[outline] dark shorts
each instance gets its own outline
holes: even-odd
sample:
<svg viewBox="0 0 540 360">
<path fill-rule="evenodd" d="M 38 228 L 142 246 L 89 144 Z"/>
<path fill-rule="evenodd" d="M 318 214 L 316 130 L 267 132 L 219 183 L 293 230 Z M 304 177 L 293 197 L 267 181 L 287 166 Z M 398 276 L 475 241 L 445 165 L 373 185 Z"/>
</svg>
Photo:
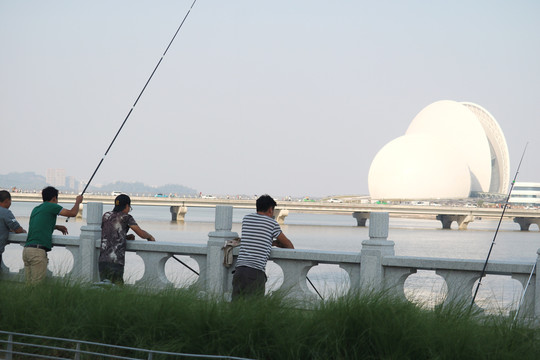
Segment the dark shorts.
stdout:
<svg viewBox="0 0 540 360">
<path fill-rule="evenodd" d="M 116 264 L 115 263 L 99 262 L 98 264 L 100 279 L 102 281 L 107 279 L 108 280 L 115 284 L 124 284 L 123 276 L 124 272 L 124 265 Z"/>
<path fill-rule="evenodd" d="M 265 290 L 265 285 L 267 278 L 265 272 L 260 270 L 244 266 L 236 267 L 233 277 L 233 285 L 232 300 L 245 296 L 264 296 Z"/>
</svg>

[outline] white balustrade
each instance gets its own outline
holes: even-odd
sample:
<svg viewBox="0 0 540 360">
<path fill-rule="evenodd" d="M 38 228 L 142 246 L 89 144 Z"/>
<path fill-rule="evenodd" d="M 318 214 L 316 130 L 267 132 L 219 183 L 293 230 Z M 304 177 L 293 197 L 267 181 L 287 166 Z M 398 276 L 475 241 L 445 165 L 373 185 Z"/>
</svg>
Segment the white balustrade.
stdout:
<svg viewBox="0 0 540 360">
<path fill-rule="evenodd" d="M 369 239 L 364 240 L 358 252 L 340 252 L 274 248 L 269 258 L 283 271 L 283 282 L 279 289 L 288 296 L 308 302 L 317 301 L 318 297 L 308 286 L 308 273 L 315 266 L 324 264 L 337 265 L 349 276 L 351 292 L 384 290 L 398 297 L 405 298 L 405 282 L 409 276 L 420 270 L 434 270 L 446 283 L 447 293 L 442 305 L 458 302 L 464 304 L 471 304 L 474 287 L 480 276 L 485 260 L 471 260 L 396 256 L 394 252 L 394 242 L 388 240 L 388 212 L 371 212 L 369 222 Z M 165 275 L 165 265 L 171 257 L 178 255 L 190 257 L 198 263 L 199 277 L 194 285 L 207 294 L 229 298 L 232 287 L 232 273 L 234 266 L 227 268 L 223 265 L 223 247 L 226 241 L 239 236 L 232 230 L 232 206 L 217 205 L 216 210 L 215 231 L 210 232 L 207 245 L 163 242 L 128 241 L 127 252 L 133 252 L 142 259 L 144 270 L 142 277 L 136 281 L 136 285 L 161 289 L 175 285 Z M 92 283 L 99 280 L 97 268 L 101 234 L 102 203 L 87 203 L 87 225 L 81 227 L 81 237 L 53 235 L 53 243 L 56 248 L 64 246 L 73 256 L 74 266 L 66 276 L 84 283 Z M 485 274 L 509 276 L 518 281 L 525 289 L 533 264 L 524 262 L 490 261 Z M 519 316 L 540 318 L 540 281 L 534 272 Z M 17 274 L 2 264 L 2 277 L 22 281 L 23 269 Z M 9 242 L 24 245 L 26 234 L 10 234 Z M 238 253 L 238 247 L 233 250 L 235 260 Z"/>
</svg>

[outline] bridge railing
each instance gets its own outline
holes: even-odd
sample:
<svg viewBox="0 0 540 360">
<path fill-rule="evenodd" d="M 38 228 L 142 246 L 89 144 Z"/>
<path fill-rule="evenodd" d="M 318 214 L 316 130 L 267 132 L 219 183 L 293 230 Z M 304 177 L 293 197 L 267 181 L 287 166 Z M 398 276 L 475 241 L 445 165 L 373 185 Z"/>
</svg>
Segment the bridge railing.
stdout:
<svg viewBox="0 0 540 360">
<path fill-rule="evenodd" d="M 288 296 L 310 302 L 319 300 L 317 294 L 310 289 L 308 273 L 317 265 L 336 265 L 348 275 L 349 291 L 383 290 L 405 299 L 405 283 L 409 277 L 421 270 L 431 270 L 441 277 L 446 285 L 447 291 L 442 305 L 458 302 L 471 304 L 475 283 L 479 280 L 484 260 L 466 260 L 462 259 L 395 256 L 394 242 L 388 240 L 388 212 L 375 212 L 370 215 L 369 239 L 363 240 L 360 252 L 339 252 L 274 248 L 269 259 L 283 271 L 283 282 L 276 290 L 283 290 Z M 173 256 L 182 255 L 191 258 L 197 263 L 199 276 L 194 286 L 207 293 L 230 298 L 234 265 L 228 268 L 223 265 L 223 247 L 226 241 L 238 237 L 237 233 L 231 231 L 233 207 L 219 205 L 216 209 L 215 231 L 210 232 L 207 244 L 192 244 L 165 242 L 128 241 L 127 251 L 139 256 L 143 263 L 142 276 L 135 284 L 159 289 L 175 285 L 166 276 L 165 265 Z M 54 247 L 65 247 L 73 256 L 73 267 L 66 275 L 78 281 L 90 283 L 100 281 L 97 267 L 99 252 L 103 203 L 89 203 L 87 207 L 87 225 L 82 226 L 80 237 L 53 235 Z M 519 316 L 530 318 L 540 318 L 540 281 L 533 272 L 531 283 L 527 284 L 534 263 L 502 261 L 490 261 L 486 270 L 487 275 L 506 275 L 518 281 L 526 291 Z M 3 268 L 2 276 L 23 282 L 23 270 L 17 273 L 0 264 Z M 8 241 L 23 245 L 27 234 L 11 234 Z M 233 254 L 235 260 L 239 249 L 234 248 Z"/>
</svg>

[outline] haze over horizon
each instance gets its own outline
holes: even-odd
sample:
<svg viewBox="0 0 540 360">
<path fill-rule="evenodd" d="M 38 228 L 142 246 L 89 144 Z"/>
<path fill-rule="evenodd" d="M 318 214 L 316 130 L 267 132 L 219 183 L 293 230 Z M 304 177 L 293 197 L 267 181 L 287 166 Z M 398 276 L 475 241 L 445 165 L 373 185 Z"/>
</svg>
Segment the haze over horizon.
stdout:
<svg viewBox="0 0 540 360">
<path fill-rule="evenodd" d="M 115 181 L 140 182 L 155 186 L 171 183 L 187 186 L 208 194 L 269 194 L 279 196 L 368 194 L 368 171 L 374 157 L 385 144 L 404 133 L 414 116 L 430 103 L 440 100 L 470 101 L 487 109 L 501 126 L 509 147 L 512 179 L 527 140 L 529 144 L 517 181 L 540 182 L 540 169 L 533 161 L 540 156 L 540 101 L 540 47 L 532 40 L 540 31 L 540 3 L 535 1 L 407 1 L 364 2 L 347 0 L 335 3 L 323 1 L 198 1 L 95 177 L 92 184 L 107 184 Z M 151 2 L 147 0 L 92 1 L 64 0 L 53 1 L 0 1 L 0 75 L 0 117 L 4 131 L 0 149 L 6 158 L 2 173 L 31 171 L 45 175 L 48 168 L 61 168 L 81 181 L 88 181 L 193 0 Z"/>
</svg>

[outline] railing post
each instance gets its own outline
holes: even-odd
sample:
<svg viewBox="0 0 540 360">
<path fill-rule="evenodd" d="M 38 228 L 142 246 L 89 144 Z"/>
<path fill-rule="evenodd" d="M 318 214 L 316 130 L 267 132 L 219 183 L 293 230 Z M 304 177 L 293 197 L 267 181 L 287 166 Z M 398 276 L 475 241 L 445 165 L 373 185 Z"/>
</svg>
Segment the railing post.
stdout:
<svg viewBox="0 0 540 360">
<path fill-rule="evenodd" d="M 11 334 L 8 335 L 8 340 L 7 342 L 5 359 L 8 360 L 12 360 L 13 350 L 13 335 Z"/>
<path fill-rule="evenodd" d="M 539 272 L 540 264 L 540 249 L 538 249 L 537 252 L 537 256 L 534 281 L 535 286 L 534 307 L 534 315 L 538 325 L 539 322 L 540 324 L 540 276 L 536 276 Z"/>
<path fill-rule="evenodd" d="M 232 221 L 233 207 L 229 206 L 217 205 L 215 215 L 215 231 L 209 233 L 208 248 L 207 246 L 206 280 L 203 288 L 209 292 L 215 294 L 223 294 L 227 291 L 230 280 L 229 271 L 223 264 L 223 253 L 222 249 L 226 241 L 238 237 L 237 233 L 231 231 L 232 227 Z"/>
<path fill-rule="evenodd" d="M 91 202 L 87 204 L 87 225 L 81 227 L 80 243 L 79 248 L 79 254 L 76 265 L 77 271 L 75 274 L 78 280 L 85 282 L 95 282 L 98 278 L 97 265 L 98 255 L 98 251 L 96 247 L 96 240 L 101 239 L 101 225 L 103 213 L 103 204 L 101 203 Z"/>
<path fill-rule="evenodd" d="M 379 290 L 383 289 L 384 283 L 384 272 L 382 264 L 382 257 L 390 255 L 394 255 L 394 242 L 386 240 L 388 236 L 389 216 L 388 212 L 373 212 L 370 214 L 369 229 L 369 233 L 370 239 L 362 241 L 360 275 L 360 284 L 363 289 Z"/>
</svg>

